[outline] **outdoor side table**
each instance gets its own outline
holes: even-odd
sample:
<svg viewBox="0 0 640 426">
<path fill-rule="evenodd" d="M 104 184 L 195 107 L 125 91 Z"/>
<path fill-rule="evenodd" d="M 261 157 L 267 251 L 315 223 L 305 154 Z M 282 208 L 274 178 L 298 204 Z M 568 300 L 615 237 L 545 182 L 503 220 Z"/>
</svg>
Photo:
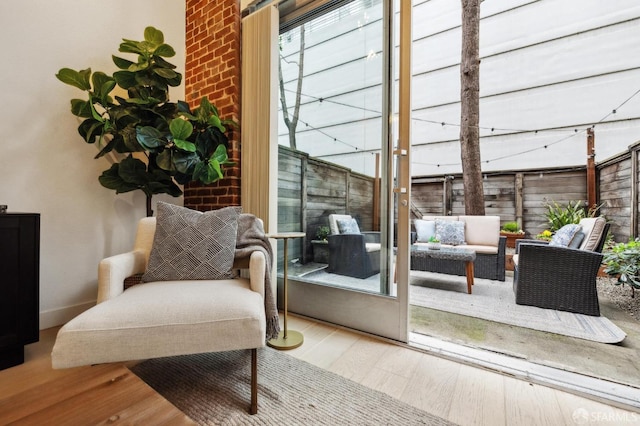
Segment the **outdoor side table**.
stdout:
<svg viewBox="0 0 640 426">
<path fill-rule="evenodd" d="M 307 235 L 302 232 L 282 232 L 284 233 L 268 234 L 267 238 L 282 239 L 284 243 L 284 251 L 283 260 L 284 264 L 283 271 L 284 275 L 283 280 L 283 309 L 284 325 L 277 338 L 272 339 L 267 342 L 268 346 L 281 350 L 290 350 L 301 346 L 304 340 L 302 333 L 292 330 L 288 330 L 287 322 L 288 300 L 288 240 L 292 238 L 301 238 Z"/>
<path fill-rule="evenodd" d="M 413 245 L 411 248 L 410 256 L 415 263 L 419 263 L 420 259 L 423 258 L 430 257 L 434 259 L 449 260 L 463 262 L 465 262 L 465 268 L 468 294 L 472 294 L 472 287 L 474 284 L 474 263 L 476 256 L 475 251 L 468 249 L 452 247 L 443 247 L 439 249 L 430 249 L 426 247 Z"/>
</svg>

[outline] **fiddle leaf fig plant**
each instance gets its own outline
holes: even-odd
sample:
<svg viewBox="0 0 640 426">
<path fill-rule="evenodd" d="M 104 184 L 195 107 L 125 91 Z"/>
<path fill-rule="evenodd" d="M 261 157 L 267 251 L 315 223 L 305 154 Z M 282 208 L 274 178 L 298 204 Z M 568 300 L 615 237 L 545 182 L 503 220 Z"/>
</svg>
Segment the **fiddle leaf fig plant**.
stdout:
<svg viewBox="0 0 640 426">
<path fill-rule="evenodd" d="M 99 151 L 95 158 L 99 158 L 113 151 L 127 156 L 115 163 L 98 178 L 103 187 L 122 193 L 141 189 L 147 197 L 147 215 L 151 215 L 151 198 L 154 194 L 167 193 L 173 196 L 182 195 L 179 185 L 194 181 L 210 184 L 224 177 L 224 168 L 234 164 L 228 157 L 228 133 L 231 127 L 238 127 L 234 121 L 220 118 L 217 108 L 204 96 L 193 112 L 185 101 L 169 102 L 169 88 L 179 86 L 183 76 L 175 70 L 176 66 L 165 60 L 175 55 L 174 49 L 164 42 L 164 34 L 152 26 L 145 28 L 143 41 L 123 39 L 118 52 L 136 55 L 135 61 L 113 55 L 112 60 L 118 69 L 112 76 L 100 71 L 92 72 L 91 68 L 77 71 L 69 68 L 61 68 L 56 76 L 60 81 L 86 92 L 86 99 L 71 99 L 71 113 L 83 120 L 77 130 L 86 143 L 98 143 Z"/>
</svg>

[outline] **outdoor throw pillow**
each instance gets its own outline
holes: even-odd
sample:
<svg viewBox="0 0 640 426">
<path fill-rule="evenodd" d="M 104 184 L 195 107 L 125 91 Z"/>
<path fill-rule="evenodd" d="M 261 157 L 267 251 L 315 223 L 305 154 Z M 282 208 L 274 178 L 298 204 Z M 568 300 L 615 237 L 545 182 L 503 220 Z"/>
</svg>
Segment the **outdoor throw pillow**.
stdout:
<svg viewBox="0 0 640 426">
<path fill-rule="evenodd" d="M 551 246 L 555 246 L 568 247 L 575 235 L 581 230 L 581 226 L 577 224 L 567 224 L 561 228 L 553 235 L 551 240 L 549 244 Z"/>
<path fill-rule="evenodd" d="M 460 221 L 447 221 L 435 220 L 435 234 L 442 244 L 457 245 L 465 244 L 465 235 L 464 222 Z"/>
<path fill-rule="evenodd" d="M 204 213 L 159 201 L 157 208 L 157 217 L 156 228 L 147 270 L 142 278 L 142 282 L 177 280 L 211 280 L 232 278 L 236 275 L 232 272 L 237 233 L 237 220 L 241 211 L 241 207 L 228 207 Z"/>
<path fill-rule="evenodd" d="M 436 231 L 435 230 L 435 221 L 431 221 L 419 219 L 414 219 L 414 225 L 416 230 L 417 236 L 417 242 L 428 242 L 431 237 L 435 236 Z"/>
<path fill-rule="evenodd" d="M 356 220 L 353 218 L 348 219 L 341 219 L 337 220 L 337 222 L 340 234 L 359 234 L 360 230 Z"/>
</svg>

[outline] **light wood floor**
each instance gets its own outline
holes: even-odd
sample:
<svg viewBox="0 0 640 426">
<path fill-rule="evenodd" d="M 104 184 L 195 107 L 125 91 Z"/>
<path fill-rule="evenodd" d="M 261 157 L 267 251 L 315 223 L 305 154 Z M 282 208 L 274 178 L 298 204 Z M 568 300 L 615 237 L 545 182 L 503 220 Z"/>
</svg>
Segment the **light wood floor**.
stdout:
<svg viewBox="0 0 640 426">
<path fill-rule="evenodd" d="M 287 353 L 372 388 L 379 390 L 419 408 L 462 425 L 597 425 L 640 424 L 640 415 L 549 388 L 444 359 L 316 322 L 290 315 L 288 319 L 289 328 L 303 332 L 306 341 L 302 346 Z M 70 425 L 113 424 L 193 424 L 190 420 L 133 375 L 123 365 L 113 364 L 64 370 L 51 370 L 49 354 L 58 329 L 42 330 L 40 342 L 27 346 L 25 364 L 0 371 L 0 423 Z"/>
</svg>

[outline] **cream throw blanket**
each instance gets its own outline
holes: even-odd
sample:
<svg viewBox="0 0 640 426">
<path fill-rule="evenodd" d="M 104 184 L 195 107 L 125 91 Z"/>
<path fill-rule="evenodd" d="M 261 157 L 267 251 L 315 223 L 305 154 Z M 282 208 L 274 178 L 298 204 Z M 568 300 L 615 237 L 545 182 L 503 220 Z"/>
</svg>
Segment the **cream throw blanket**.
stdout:
<svg viewBox="0 0 640 426">
<path fill-rule="evenodd" d="M 261 221 L 251 214 L 244 213 L 239 215 L 238 222 L 235 256 L 238 259 L 248 258 L 252 252 L 258 250 L 264 253 L 266 261 L 265 276 L 265 295 L 264 300 L 266 320 L 266 340 L 277 338 L 280 330 L 279 319 L 276 301 L 274 293 L 271 288 L 271 268 L 273 257 L 271 244 L 265 234 Z"/>
</svg>

